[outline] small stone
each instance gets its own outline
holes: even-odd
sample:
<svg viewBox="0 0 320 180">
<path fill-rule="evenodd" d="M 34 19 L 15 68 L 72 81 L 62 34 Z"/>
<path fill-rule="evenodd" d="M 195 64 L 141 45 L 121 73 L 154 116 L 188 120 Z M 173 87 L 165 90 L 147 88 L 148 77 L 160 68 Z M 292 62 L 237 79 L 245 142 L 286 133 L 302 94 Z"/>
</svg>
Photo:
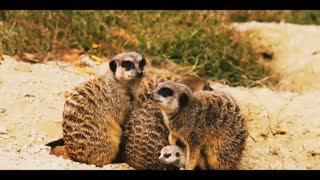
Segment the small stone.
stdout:
<svg viewBox="0 0 320 180">
<path fill-rule="evenodd" d="M 43 135 L 38 135 L 40 136 L 36 138 L 36 141 L 41 142 L 45 141 L 46 139 L 47 138 Z"/>
<path fill-rule="evenodd" d="M 24 72 L 32 72 L 32 68 L 31 64 L 27 63 L 22 63 L 24 64 L 20 63 L 22 64 L 17 64 L 15 68 L 14 69 L 14 70 Z"/>
<path fill-rule="evenodd" d="M 80 65 L 85 66 L 94 66 L 95 65 L 95 61 L 91 59 L 88 55 L 84 55 L 79 57 L 81 58 L 79 62 L 80 62 Z"/>
<path fill-rule="evenodd" d="M 8 131 L 6 127 L 2 126 L 0 126 L 0 134 L 8 134 Z"/>
<path fill-rule="evenodd" d="M 1 136 L 0 137 L 0 138 L 7 139 L 11 138 L 10 137 L 9 135 L 3 135 Z"/>
<path fill-rule="evenodd" d="M 0 113 L 5 113 L 6 111 L 6 109 L 2 108 L 0 108 Z"/>
<path fill-rule="evenodd" d="M 63 119 L 55 119 L 54 122 L 58 123 L 62 123 L 63 121 Z"/>
</svg>

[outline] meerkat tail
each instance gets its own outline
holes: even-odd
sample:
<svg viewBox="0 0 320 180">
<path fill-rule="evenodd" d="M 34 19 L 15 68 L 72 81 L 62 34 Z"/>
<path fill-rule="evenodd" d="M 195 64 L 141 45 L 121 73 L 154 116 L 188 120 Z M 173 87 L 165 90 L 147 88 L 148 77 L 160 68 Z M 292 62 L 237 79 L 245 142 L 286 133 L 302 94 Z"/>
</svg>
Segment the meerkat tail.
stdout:
<svg viewBox="0 0 320 180">
<path fill-rule="evenodd" d="M 60 139 L 53 141 L 50 142 L 45 145 L 48 146 L 53 147 L 58 146 L 63 146 L 64 145 L 64 141 L 63 138 L 60 138 Z"/>
</svg>

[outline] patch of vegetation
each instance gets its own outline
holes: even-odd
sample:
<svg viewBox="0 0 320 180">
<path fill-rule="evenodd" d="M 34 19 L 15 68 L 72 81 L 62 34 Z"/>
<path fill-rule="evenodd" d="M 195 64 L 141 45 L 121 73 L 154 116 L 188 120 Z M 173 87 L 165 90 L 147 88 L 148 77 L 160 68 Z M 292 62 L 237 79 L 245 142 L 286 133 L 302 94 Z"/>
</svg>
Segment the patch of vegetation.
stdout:
<svg viewBox="0 0 320 180">
<path fill-rule="evenodd" d="M 232 30 L 225 26 L 234 21 L 240 22 L 253 20 L 264 21 L 278 21 L 283 20 L 291 22 L 320 24 L 320 13 L 316 11 L 86 11 L 73 10 L 61 11 L 26 11 L 0 11 L 0 54 L 4 54 L 21 56 L 25 53 L 35 54 L 42 59 L 54 60 L 59 59 L 64 52 L 73 49 L 79 49 L 87 53 L 99 56 L 110 57 L 123 51 L 133 50 L 143 53 L 155 62 L 161 62 L 168 58 L 176 63 L 189 67 L 202 76 L 217 80 L 223 80 L 228 82 L 232 85 L 240 85 L 251 86 L 258 80 L 268 76 L 268 71 L 256 61 L 257 57 L 252 48 L 249 40 L 243 40 Z"/>
</svg>

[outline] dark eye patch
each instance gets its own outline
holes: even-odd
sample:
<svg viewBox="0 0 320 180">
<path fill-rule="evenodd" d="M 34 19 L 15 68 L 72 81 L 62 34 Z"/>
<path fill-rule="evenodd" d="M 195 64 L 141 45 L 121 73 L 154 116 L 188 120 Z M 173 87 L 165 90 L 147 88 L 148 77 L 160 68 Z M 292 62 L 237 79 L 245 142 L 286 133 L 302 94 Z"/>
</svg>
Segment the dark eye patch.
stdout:
<svg viewBox="0 0 320 180">
<path fill-rule="evenodd" d="M 142 69 L 146 64 L 146 60 L 144 59 L 142 59 L 139 63 L 139 67 Z"/>
<path fill-rule="evenodd" d="M 174 92 L 172 89 L 164 87 L 165 88 L 161 88 L 158 92 L 158 94 L 164 97 L 172 96 Z"/>
<path fill-rule="evenodd" d="M 180 157 L 180 153 L 178 152 L 176 152 L 176 157 Z"/>
<path fill-rule="evenodd" d="M 127 70 L 125 71 L 128 71 L 135 68 L 134 63 L 130 61 L 122 61 L 121 66 Z"/>
<path fill-rule="evenodd" d="M 172 155 L 168 153 L 164 154 L 165 159 L 166 158 L 168 158 Z"/>
</svg>

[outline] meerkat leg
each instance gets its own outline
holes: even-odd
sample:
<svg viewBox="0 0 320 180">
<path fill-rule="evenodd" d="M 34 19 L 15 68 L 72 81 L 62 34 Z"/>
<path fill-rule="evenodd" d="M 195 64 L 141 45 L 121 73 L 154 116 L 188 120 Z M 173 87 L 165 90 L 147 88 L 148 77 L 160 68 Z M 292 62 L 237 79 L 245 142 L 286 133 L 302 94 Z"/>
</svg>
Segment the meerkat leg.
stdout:
<svg viewBox="0 0 320 180">
<path fill-rule="evenodd" d="M 197 165 L 198 162 L 200 157 L 200 147 L 192 147 L 191 149 L 188 143 L 186 149 L 187 154 L 186 163 L 185 169 L 188 170 L 194 170 Z"/>
<path fill-rule="evenodd" d="M 176 145 L 177 140 L 178 140 L 176 136 L 172 133 L 170 131 L 169 137 L 168 135 L 169 144 L 172 145 Z"/>
<path fill-rule="evenodd" d="M 218 160 L 217 153 L 214 151 L 208 151 L 208 161 L 209 169 L 222 169 L 224 168 L 221 168 L 221 164 Z"/>
<path fill-rule="evenodd" d="M 200 160 L 199 158 L 199 163 L 196 165 L 198 166 L 200 170 L 207 170 L 206 161 L 206 160 L 201 154 Z"/>
</svg>

